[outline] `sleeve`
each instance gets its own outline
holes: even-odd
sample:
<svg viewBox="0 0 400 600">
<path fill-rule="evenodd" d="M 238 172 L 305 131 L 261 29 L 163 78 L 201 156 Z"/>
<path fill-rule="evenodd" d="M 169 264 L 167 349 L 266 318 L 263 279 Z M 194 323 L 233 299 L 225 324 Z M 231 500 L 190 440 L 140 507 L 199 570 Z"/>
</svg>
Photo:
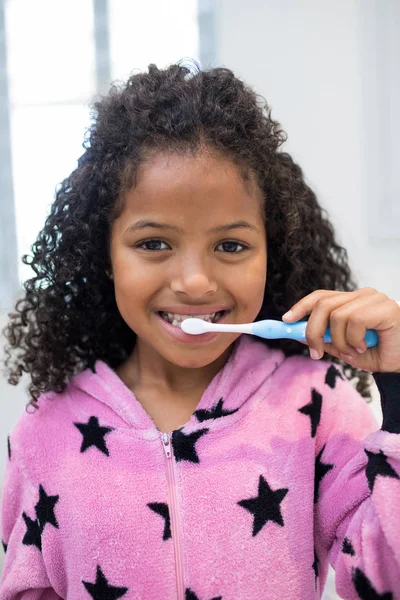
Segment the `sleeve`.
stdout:
<svg viewBox="0 0 400 600">
<path fill-rule="evenodd" d="M 321 418 L 318 428 L 315 471 L 315 520 L 316 562 L 319 554 L 323 562 L 327 556 L 335 572 L 336 590 L 340 597 L 349 600 L 400 600 L 400 373 L 373 373 L 381 398 L 383 420 L 381 430 L 370 408 L 364 399 L 336 366 L 331 365 L 325 373 L 325 379 L 323 383 Z"/>
<path fill-rule="evenodd" d="M 37 493 L 33 485 L 23 473 L 24 469 L 18 461 L 15 452 L 11 453 L 10 438 L 8 438 L 8 457 L 6 461 L 2 492 L 1 513 L 1 527 L 2 543 L 5 553 L 3 570 L 0 579 L 0 600 L 60 600 L 50 583 L 46 571 L 41 550 L 41 535 L 39 522 L 35 513 L 35 506 L 38 500 Z"/>
</svg>

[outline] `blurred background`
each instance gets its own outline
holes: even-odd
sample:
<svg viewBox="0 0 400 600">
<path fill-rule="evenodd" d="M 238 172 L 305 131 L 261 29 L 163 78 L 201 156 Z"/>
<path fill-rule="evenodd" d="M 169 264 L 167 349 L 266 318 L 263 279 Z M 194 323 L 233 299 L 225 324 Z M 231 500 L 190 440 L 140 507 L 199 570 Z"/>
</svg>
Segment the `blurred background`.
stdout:
<svg viewBox="0 0 400 600">
<path fill-rule="evenodd" d="M 7 314 L 20 294 L 21 281 L 31 276 L 30 267 L 22 265 L 21 256 L 29 250 L 43 224 L 58 183 L 72 171 L 81 152 L 84 133 L 90 122 L 89 105 L 97 94 L 106 93 L 112 81 L 124 79 L 134 70 L 145 70 L 150 62 L 161 67 L 185 58 L 196 60 L 202 67 L 227 66 L 268 100 L 274 117 L 289 134 L 285 148 L 303 168 L 306 178 L 336 226 L 340 243 L 348 249 L 349 258 L 360 287 L 371 286 L 400 301 L 400 79 L 400 1 L 391 0 L 183 0 L 0 0 L 0 329 L 6 324 Z M 0 483 L 3 478 L 8 433 L 28 401 L 24 381 L 17 387 L 9 386 L 3 374 L 0 378 Z M 331 572 L 323 600 L 336 599 Z M 380 422 L 381 417 L 376 389 L 372 406 Z"/>
</svg>

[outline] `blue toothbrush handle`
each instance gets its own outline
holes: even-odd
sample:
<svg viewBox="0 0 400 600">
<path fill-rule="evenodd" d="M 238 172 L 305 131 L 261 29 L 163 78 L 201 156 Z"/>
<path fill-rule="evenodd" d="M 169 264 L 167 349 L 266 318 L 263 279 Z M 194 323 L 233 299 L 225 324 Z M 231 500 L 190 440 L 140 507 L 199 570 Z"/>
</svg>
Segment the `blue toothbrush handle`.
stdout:
<svg viewBox="0 0 400 600">
<path fill-rule="evenodd" d="M 377 333 L 376 330 L 372 329 L 367 329 L 364 337 L 365 343 L 366 341 L 367 348 L 369 348 L 377 346 L 379 342 L 379 338 Z M 332 342 L 332 340 L 330 332 L 330 328 L 328 327 L 325 334 L 323 338 L 325 342 L 330 343 Z"/>
<path fill-rule="evenodd" d="M 307 321 L 301 321 L 291 324 L 286 323 L 282 321 L 270 320 L 265 320 L 252 323 L 252 334 L 268 339 L 292 339 L 307 342 L 305 333 L 307 324 Z M 376 330 L 368 329 L 364 338 L 368 348 L 378 345 L 379 339 Z M 324 341 L 328 343 L 332 342 L 329 326 L 324 335 Z"/>
</svg>

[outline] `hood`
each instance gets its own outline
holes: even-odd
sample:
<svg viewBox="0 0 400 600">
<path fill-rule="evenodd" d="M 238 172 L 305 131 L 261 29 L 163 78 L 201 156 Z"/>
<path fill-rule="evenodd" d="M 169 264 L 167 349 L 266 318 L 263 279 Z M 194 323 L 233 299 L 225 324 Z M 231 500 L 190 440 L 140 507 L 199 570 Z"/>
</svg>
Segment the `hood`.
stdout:
<svg viewBox="0 0 400 600">
<path fill-rule="evenodd" d="M 264 396 L 271 382 L 271 375 L 286 358 L 282 350 L 269 348 L 265 343 L 250 335 L 242 334 L 235 341 L 229 358 L 225 365 L 214 377 L 205 390 L 191 418 L 184 427 L 186 432 L 202 428 L 204 421 L 232 414 L 243 416 L 247 411 L 248 400 L 259 394 Z M 70 382 L 70 392 L 73 396 L 78 389 L 105 404 L 115 412 L 130 426 L 142 429 L 154 429 L 155 425 L 134 394 L 124 383 L 113 369 L 101 360 L 95 362 L 95 373 L 88 369 L 77 375 Z M 228 423 L 230 419 L 220 419 L 221 422 Z"/>
</svg>

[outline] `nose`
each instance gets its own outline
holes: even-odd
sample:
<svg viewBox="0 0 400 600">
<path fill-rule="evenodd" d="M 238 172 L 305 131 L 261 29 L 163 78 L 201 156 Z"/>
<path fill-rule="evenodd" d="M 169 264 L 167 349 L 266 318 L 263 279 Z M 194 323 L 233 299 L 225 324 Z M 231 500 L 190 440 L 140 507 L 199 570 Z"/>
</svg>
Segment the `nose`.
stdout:
<svg viewBox="0 0 400 600">
<path fill-rule="evenodd" d="M 175 293 L 182 293 L 194 298 L 198 298 L 208 294 L 215 293 L 219 287 L 211 274 L 211 270 L 205 266 L 203 261 L 196 257 L 187 257 L 177 265 L 176 273 L 171 279 L 171 290 Z"/>
</svg>

